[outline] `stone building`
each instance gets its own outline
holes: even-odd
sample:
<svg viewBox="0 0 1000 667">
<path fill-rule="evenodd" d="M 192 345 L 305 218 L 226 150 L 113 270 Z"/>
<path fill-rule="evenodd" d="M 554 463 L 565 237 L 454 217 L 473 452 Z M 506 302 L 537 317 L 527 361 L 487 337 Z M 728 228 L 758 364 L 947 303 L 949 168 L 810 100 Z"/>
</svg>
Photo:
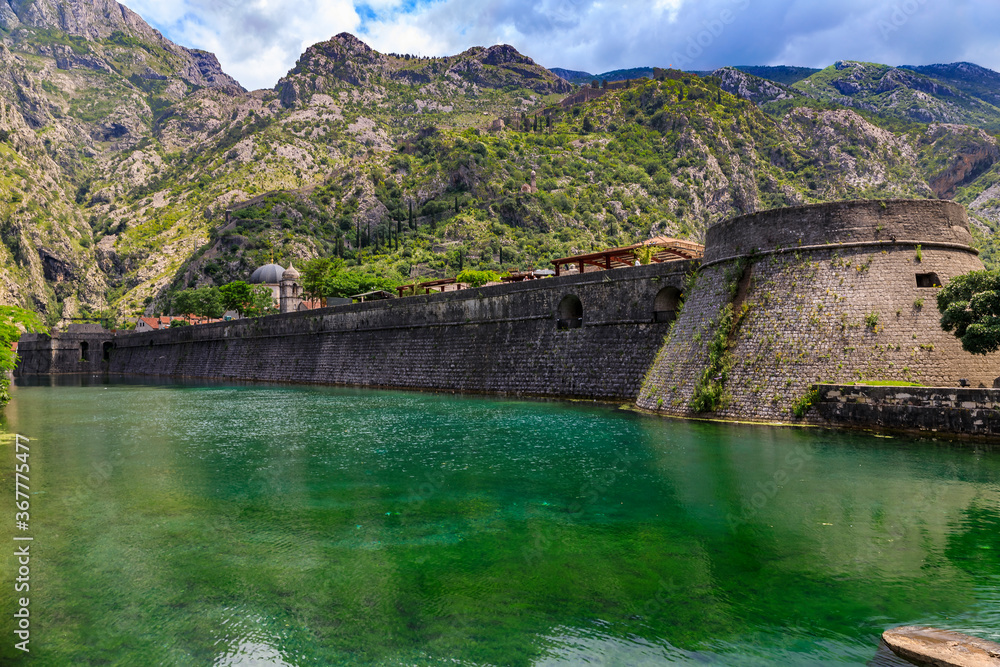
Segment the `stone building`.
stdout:
<svg viewBox="0 0 1000 667">
<path fill-rule="evenodd" d="M 275 304 L 278 304 L 280 299 L 280 285 L 285 269 L 279 265 L 274 263 L 269 263 L 255 270 L 247 282 L 256 285 L 263 285 L 267 287 L 271 290 Z"/>
<path fill-rule="evenodd" d="M 959 340 L 941 329 L 935 300 L 940 287 L 955 276 L 984 268 L 972 246 L 966 209 L 953 202 L 937 200 L 894 200 L 886 201 L 852 201 L 787 208 L 742 216 L 715 225 L 706 232 L 706 254 L 686 293 L 683 308 L 653 366 L 637 401 L 640 407 L 669 414 L 763 421 L 788 421 L 814 383 L 848 384 L 861 381 L 906 380 L 929 386 L 956 387 L 964 380 L 974 387 L 991 387 L 1000 370 L 1000 354 L 976 356 L 962 350 Z M 713 410 L 695 410 L 696 399 L 717 390 L 720 398 Z"/>
<path fill-rule="evenodd" d="M 279 307 L 281 313 L 287 313 L 296 312 L 307 308 L 303 308 L 302 289 L 299 272 L 291 264 L 289 268 L 283 271 L 280 282 L 280 288 Z"/>
</svg>

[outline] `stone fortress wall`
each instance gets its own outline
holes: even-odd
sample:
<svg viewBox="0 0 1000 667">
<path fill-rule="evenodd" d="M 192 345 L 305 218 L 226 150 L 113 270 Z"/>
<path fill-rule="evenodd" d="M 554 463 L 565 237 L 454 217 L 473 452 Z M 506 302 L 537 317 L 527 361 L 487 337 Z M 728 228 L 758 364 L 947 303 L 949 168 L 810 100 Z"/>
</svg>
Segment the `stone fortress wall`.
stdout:
<svg viewBox="0 0 1000 667">
<path fill-rule="evenodd" d="M 17 375 L 89 372 L 427 389 L 518 395 L 634 401 L 646 372 L 664 340 L 676 299 L 663 299 L 663 293 L 677 294 L 694 265 L 681 261 L 451 292 L 364 303 L 244 320 L 114 336 L 93 325 L 94 331 L 75 331 L 54 336 L 25 335 L 21 342 Z M 84 343 L 91 354 L 84 361 L 79 350 Z"/>
<path fill-rule="evenodd" d="M 937 288 L 956 275 L 983 268 L 971 243 L 967 215 L 960 205 L 944 200 L 849 201 L 789 208 L 738 217 L 708 229 L 706 255 L 669 338 L 651 368 L 636 404 L 641 408 L 679 416 L 700 416 L 757 421 L 795 421 L 793 410 L 816 383 L 847 384 L 867 380 L 911 380 L 925 385 L 957 387 L 963 378 L 973 387 L 991 387 L 1000 370 L 1000 354 L 977 356 L 964 352 L 954 335 L 941 331 L 936 303 Z M 700 387 L 721 388 L 715 408 L 697 414 L 692 405 Z M 822 422 L 824 418 L 813 409 L 804 416 L 807 421 Z"/>
<path fill-rule="evenodd" d="M 1000 354 L 975 356 L 963 351 L 954 336 L 940 329 L 936 301 L 939 285 L 962 273 L 983 268 L 971 243 L 967 214 L 960 205 L 938 199 L 840 202 L 776 210 L 735 218 L 708 229 L 704 260 L 647 265 L 497 286 L 115 337 L 97 327 L 80 328 L 52 337 L 27 335 L 21 339 L 18 374 L 101 372 L 266 381 L 280 381 L 631 401 L 644 409 L 668 415 L 789 423 L 815 384 L 850 385 L 858 381 L 908 379 L 927 386 L 956 387 L 966 379 L 972 388 L 989 387 L 1000 373 Z M 832 411 L 812 408 L 803 420 L 828 424 Z M 713 389 L 719 400 L 698 401 Z"/>
</svg>

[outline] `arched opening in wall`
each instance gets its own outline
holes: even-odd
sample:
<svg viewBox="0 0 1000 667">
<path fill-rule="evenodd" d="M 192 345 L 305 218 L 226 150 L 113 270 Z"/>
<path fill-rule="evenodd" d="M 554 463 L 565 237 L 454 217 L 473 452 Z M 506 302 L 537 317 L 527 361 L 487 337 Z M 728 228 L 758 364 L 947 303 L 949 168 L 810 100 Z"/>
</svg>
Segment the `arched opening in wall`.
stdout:
<svg viewBox="0 0 1000 667">
<path fill-rule="evenodd" d="M 673 322 L 676 318 L 679 307 L 682 297 L 681 291 L 677 288 L 668 286 L 661 289 L 656 295 L 654 299 L 653 310 L 653 321 L 658 322 Z"/>
<path fill-rule="evenodd" d="M 922 273 L 920 274 L 916 274 L 916 279 L 917 287 L 932 288 L 940 288 L 942 285 L 936 273 Z"/>
<path fill-rule="evenodd" d="M 102 353 L 103 361 L 107 362 L 110 361 L 111 352 L 113 345 L 113 343 L 109 341 L 103 343 L 102 349 Z"/>
<path fill-rule="evenodd" d="M 581 300 L 575 295 L 567 295 L 561 301 L 558 307 L 557 329 L 565 329 L 578 328 L 582 327 L 583 309 Z"/>
<path fill-rule="evenodd" d="M 89 362 L 89 343 L 86 341 L 82 341 L 80 344 L 80 360 L 83 362 Z"/>
</svg>

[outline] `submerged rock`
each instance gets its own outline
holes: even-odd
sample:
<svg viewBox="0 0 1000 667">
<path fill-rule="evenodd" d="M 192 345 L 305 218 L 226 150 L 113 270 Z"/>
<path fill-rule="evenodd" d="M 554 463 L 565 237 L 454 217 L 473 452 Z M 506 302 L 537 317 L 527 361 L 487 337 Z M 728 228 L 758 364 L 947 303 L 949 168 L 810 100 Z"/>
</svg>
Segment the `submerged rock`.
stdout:
<svg viewBox="0 0 1000 667">
<path fill-rule="evenodd" d="M 906 659 L 924 665 L 932 665 L 936 667 L 1000 667 L 1000 644 L 957 632 L 921 626 L 901 626 L 884 631 L 882 638 L 893 652 Z"/>
</svg>

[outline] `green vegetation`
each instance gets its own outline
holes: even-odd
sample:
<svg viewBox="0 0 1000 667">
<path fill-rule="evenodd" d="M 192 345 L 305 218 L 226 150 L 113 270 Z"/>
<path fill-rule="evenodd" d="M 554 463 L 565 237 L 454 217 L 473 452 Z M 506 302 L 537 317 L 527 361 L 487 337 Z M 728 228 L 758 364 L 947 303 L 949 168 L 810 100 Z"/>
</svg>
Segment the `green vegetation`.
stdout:
<svg viewBox="0 0 1000 667">
<path fill-rule="evenodd" d="M 222 293 L 223 288 L 209 287 L 185 290 L 178 293 L 174 296 L 171 306 L 172 313 L 176 315 L 187 315 L 191 314 L 208 318 L 220 318 L 225 311 Z"/>
<path fill-rule="evenodd" d="M 45 333 L 46 327 L 38 316 L 33 312 L 17 307 L 0 305 L 0 408 L 6 405 L 10 398 L 8 391 L 10 382 L 8 375 L 14 368 L 18 359 L 13 347 L 24 331 L 35 333 Z"/>
<path fill-rule="evenodd" d="M 970 353 L 983 355 L 1000 350 L 1000 271 L 974 271 L 969 273 L 952 278 L 944 288 L 940 290 L 937 296 L 938 311 L 942 314 L 941 326 L 944 331 L 951 332 L 961 341 L 962 348 Z"/>
<path fill-rule="evenodd" d="M 466 283 L 473 287 L 480 287 L 489 282 L 501 282 L 501 275 L 494 271 L 480 271 L 467 269 L 460 272 L 456 277 L 457 281 L 461 283 Z"/>
<path fill-rule="evenodd" d="M 708 362 L 702 374 L 696 382 L 689 406 L 696 412 L 713 412 L 723 408 L 728 404 L 729 396 L 725 386 L 728 376 L 734 364 L 734 359 L 729 348 L 730 340 L 736 324 L 734 317 L 732 304 L 726 304 L 714 325 L 714 335 L 708 346 Z"/>
<path fill-rule="evenodd" d="M 819 399 L 820 394 L 818 389 L 813 388 L 793 403 L 790 409 L 797 420 L 803 418 L 808 411 Z"/>
</svg>

